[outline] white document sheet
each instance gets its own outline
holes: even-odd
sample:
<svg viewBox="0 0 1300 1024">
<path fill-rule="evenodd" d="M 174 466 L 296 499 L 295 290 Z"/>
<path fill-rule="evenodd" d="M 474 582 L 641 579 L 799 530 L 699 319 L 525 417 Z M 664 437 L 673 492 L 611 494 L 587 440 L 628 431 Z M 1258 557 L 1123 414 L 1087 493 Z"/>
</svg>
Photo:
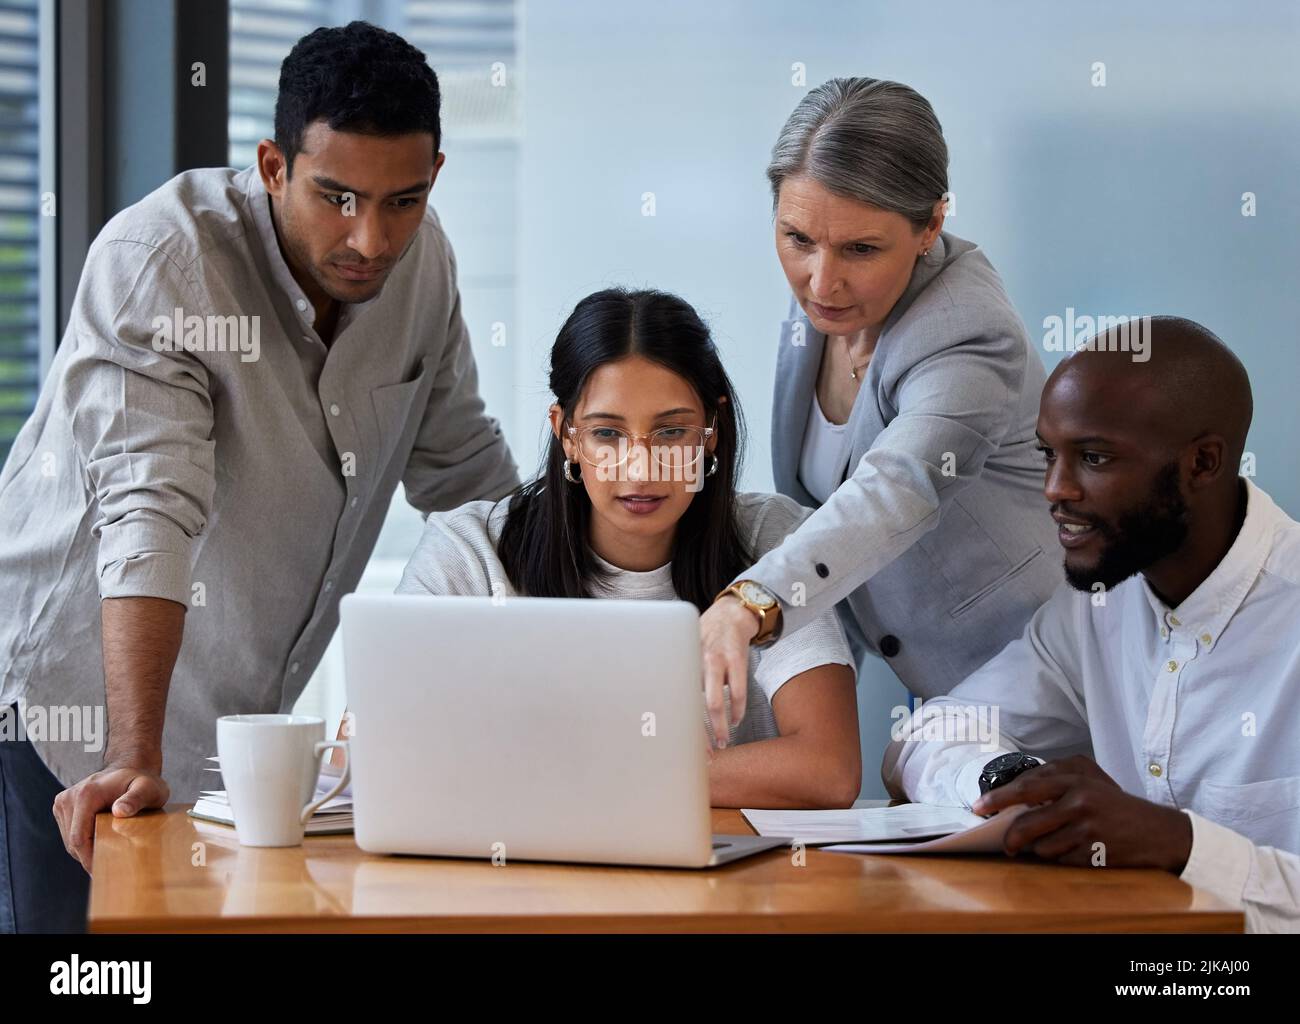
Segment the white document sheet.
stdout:
<svg viewBox="0 0 1300 1024">
<path fill-rule="evenodd" d="M 983 818 L 963 808 L 920 804 L 903 804 L 893 807 L 861 807 L 842 810 L 790 811 L 742 809 L 742 813 L 759 835 L 783 836 L 836 852 L 871 853 L 968 853 L 1001 851 L 1003 838 L 1009 825 L 1025 808 L 1022 804 L 1009 808 L 991 818 Z"/>
</svg>

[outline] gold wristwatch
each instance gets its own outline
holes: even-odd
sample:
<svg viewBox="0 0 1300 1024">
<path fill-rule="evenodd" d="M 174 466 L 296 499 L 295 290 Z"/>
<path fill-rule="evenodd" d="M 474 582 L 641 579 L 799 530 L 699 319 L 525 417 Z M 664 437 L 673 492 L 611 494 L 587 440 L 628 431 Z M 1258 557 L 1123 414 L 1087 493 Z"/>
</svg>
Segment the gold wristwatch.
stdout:
<svg viewBox="0 0 1300 1024">
<path fill-rule="evenodd" d="M 728 594 L 735 596 L 742 604 L 759 618 L 760 623 L 759 630 L 750 641 L 752 646 L 767 646 L 776 641 L 780 635 L 782 623 L 781 608 L 776 595 L 763 584 L 750 580 L 737 580 L 718 594 L 714 601 Z"/>
</svg>

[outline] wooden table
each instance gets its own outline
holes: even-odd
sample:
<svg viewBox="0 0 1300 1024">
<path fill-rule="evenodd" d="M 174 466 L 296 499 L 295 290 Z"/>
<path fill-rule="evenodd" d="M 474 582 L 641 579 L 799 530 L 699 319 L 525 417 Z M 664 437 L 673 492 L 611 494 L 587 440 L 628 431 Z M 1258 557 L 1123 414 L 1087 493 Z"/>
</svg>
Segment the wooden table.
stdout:
<svg viewBox="0 0 1300 1024">
<path fill-rule="evenodd" d="M 1165 872 L 1061 866 L 1003 857 L 862 856 L 807 850 L 805 865 L 796 866 L 787 847 L 709 870 L 647 869 L 514 862 L 500 868 L 486 861 L 380 856 L 360 852 L 351 835 L 308 837 L 300 848 L 241 849 L 232 828 L 189 818 L 183 803 L 133 818 L 97 817 L 89 925 L 93 932 L 929 932 L 1062 931 L 1230 932 L 1243 930 L 1243 914 Z M 714 832 L 753 834 L 738 810 L 713 810 Z"/>
</svg>

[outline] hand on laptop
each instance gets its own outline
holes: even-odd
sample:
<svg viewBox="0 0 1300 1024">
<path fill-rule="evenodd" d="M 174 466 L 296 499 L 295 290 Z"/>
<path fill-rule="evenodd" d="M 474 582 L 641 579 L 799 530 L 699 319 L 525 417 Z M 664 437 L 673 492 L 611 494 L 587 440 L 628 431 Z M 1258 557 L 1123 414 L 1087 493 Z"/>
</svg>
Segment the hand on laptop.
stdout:
<svg viewBox="0 0 1300 1024">
<path fill-rule="evenodd" d="M 1181 872 L 1190 854 L 1192 838 L 1191 821 L 1183 812 L 1128 794 L 1089 757 L 1076 756 L 1044 764 L 981 796 L 971 808 L 975 813 L 987 815 L 1016 804 L 1031 805 L 1008 829 L 1003 846 L 1012 857 L 1024 849 L 1043 858 L 1077 866 L 1152 867 Z"/>
</svg>

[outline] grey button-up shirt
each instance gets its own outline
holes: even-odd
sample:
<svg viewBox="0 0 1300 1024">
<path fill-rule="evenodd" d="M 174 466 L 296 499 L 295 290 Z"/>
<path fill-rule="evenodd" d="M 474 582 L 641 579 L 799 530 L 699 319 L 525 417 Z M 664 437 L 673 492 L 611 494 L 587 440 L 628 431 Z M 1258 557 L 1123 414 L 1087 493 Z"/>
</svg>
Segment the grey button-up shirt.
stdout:
<svg viewBox="0 0 1300 1024">
<path fill-rule="evenodd" d="M 462 319 L 453 252 L 432 207 L 378 297 L 345 308 L 328 349 L 313 329 L 314 309 L 280 255 L 266 192 L 255 170 L 202 169 L 183 173 L 110 221 L 90 248 L 68 326 L 32 416 L 18 436 L 0 478 L 0 706 L 23 700 L 31 727 L 25 733 L 65 786 L 103 767 L 103 744 L 49 735 L 63 708 L 104 708 L 100 599 L 131 596 L 161 597 L 187 605 L 183 644 L 171 681 L 163 743 L 164 773 L 175 800 L 193 800 L 203 782 L 204 757 L 215 752 L 215 719 L 224 714 L 287 711 L 293 706 L 336 629 L 338 600 L 358 583 L 399 480 L 410 502 L 424 513 L 506 493 L 518 482 L 517 471 L 497 422 L 485 414 L 469 339 Z"/>
</svg>

